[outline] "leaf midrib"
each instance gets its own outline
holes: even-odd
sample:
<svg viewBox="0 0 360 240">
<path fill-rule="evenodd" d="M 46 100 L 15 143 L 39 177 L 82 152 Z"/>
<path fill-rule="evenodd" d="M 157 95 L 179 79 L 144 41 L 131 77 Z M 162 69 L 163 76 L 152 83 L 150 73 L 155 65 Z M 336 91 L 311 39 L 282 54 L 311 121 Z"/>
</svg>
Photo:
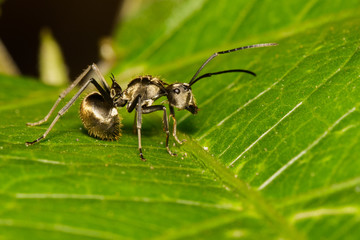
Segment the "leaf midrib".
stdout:
<svg viewBox="0 0 360 240">
<path fill-rule="evenodd" d="M 204 150 L 198 143 L 188 136 L 184 135 L 184 136 L 187 141 L 183 147 L 185 151 L 195 153 L 196 151 L 197 160 L 199 164 L 203 165 L 208 169 L 212 171 L 225 185 L 230 187 L 234 194 L 239 194 L 249 207 L 251 206 L 261 214 L 264 218 L 273 228 L 278 230 L 279 234 L 283 235 L 284 234 L 290 239 L 305 239 L 305 237 L 292 226 L 288 223 L 286 219 L 270 205 L 267 202 L 259 193 L 259 192 L 251 187 L 241 180 L 235 177 L 233 172 L 228 168 L 224 167 L 220 162 L 220 161 Z"/>
</svg>

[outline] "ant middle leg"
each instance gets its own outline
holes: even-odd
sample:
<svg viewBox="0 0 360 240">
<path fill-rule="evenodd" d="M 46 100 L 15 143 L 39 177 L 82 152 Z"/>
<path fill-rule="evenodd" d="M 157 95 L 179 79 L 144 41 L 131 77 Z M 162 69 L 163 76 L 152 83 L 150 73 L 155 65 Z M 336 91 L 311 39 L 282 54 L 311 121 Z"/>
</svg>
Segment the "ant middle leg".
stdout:
<svg viewBox="0 0 360 240">
<path fill-rule="evenodd" d="M 139 154 L 142 161 L 146 161 L 146 160 L 143 155 L 142 151 L 141 138 L 142 117 L 142 106 L 141 95 L 139 94 L 131 103 L 131 104 L 127 106 L 127 110 L 129 113 L 133 111 L 135 108 L 136 107 L 135 119 L 136 121 L 136 128 L 138 135 L 138 144 Z"/>
<path fill-rule="evenodd" d="M 142 161 L 146 161 L 146 160 L 143 155 L 142 151 L 141 138 L 141 129 L 142 125 L 141 102 L 141 96 L 138 96 L 136 101 L 135 99 L 135 105 L 137 101 L 137 110 L 136 108 L 137 115 L 136 113 L 137 119 L 137 126 L 138 140 L 138 144 L 139 154 Z"/>
</svg>

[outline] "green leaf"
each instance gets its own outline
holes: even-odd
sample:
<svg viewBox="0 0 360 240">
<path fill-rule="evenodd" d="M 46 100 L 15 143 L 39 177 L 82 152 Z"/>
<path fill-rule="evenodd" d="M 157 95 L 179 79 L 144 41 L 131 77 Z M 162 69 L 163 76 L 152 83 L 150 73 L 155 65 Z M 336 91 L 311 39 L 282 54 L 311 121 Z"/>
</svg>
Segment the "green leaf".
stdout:
<svg viewBox="0 0 360 240">
<path fill-rule="evenodd" d="M 140 161 L 137 148 L 137 136 L 132 133 L 133 115 L 121 109 L 124 125 L 121 139 L 116 142 L 103 141 L 88 136 L 78 117 L 79 100 L 59 121 L 45 140 L 27 148 L 23 142 L 37 139 L 50 124 L 27 128 L 24 123 L 39 120 L 47 114 L 61 90 L 28 79 L 2 76 L 0 80 L 1 127 L 0 142 L 0 236 L 6 239 L 19 239 L 31 236 L 35 239 L 93 238 L 108 239 L 180 239 L 224 239 L 228 238 L 257 239 L 359 239 L 360 208 L 359 204 L 360 184 L 360 115 L 359 110 L 360 56 L 359 1 L 206 1 L 199 1 L 155 1 L 144 5 L 138 13 L 127 19 L 116 34 L 117 54 L 124 59 L 112 70 L 124 88 L 134 75 L 151 74 L 160 76 L 167 82 L 188 82 L 197 69 L 213 52 L 255 43 L 278 42 L 278 47 L 251 49 L 219 56 L 206 66 L 202 73 L 238 68 L 252 70 L 257 76 L 233 73 L 202 79 L 192 87 L 201 111 L 195 117 L 183 111 L 177 113 L 179 137 L 188 140 L 182 145 L 170 146 L 179 156 L 171 158 L 164 147 L 165 135 L 162 130 L 161 113 L 144 115 L 142 141 L 147 162 Z"/>
</svg>

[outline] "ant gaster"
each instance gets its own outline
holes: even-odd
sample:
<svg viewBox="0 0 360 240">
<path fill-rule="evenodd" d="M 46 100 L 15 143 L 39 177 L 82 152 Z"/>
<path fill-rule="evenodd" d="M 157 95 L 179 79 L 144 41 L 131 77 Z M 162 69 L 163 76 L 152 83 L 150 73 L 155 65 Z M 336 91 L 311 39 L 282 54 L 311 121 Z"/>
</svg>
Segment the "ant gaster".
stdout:
<svg viewBox="0 0 360 240">
<path fill-rule="evenodd" d="M 201 70 L 214 58 L 220 54 L 224 54 L 244 49 L 278 45 L 274 43 L 266 43 L 241 47 L 215 53 L 208 58 L 200 67 L 192 78 L 189 83 L 178 83 L 168 84 L 155 77 L 148 75 L 135 78 L 128 85 L 124 92 L 113 76 L 111 77 L 112 83 L 110 88 L 95 63 L 89 66 L 83 72 L 67 89 L 63 91 L 45 118 L 35 123 L 28 123 L 27 125 L 32 126 L 39 125 L 46 122 L 62 99 L 76 86 L 81 82 L 90 71 L 94 71 L 99 80 L 97 81 L 93 78 L 88 79 L 66 105 L 61 109 L 44 134 L 34 141 L 25 143 L 27 146 L 36 143 L 45 138 L 58 120 L 71 106 L 81 94 L 90 84 L 94 85 L 98 92 L 91 93 L 84 98 L 80 107 L 80 117 L 84 126 L 88 131 L 90 135 L 103 139 L 110 140 L 117 140 L 121 134 L 120 128 L 121 128 L 120 118 L 118 114 L 117 108 L 126 106 L 129 113 L 135 109 L 135 114 L 136 128 L 138 136 L 138 147 L 141 160 L 145 160 L 142 152 L 141 137 L 141 132 L 142 114 L 146 114 L 158 111 L 163 111 L 163 117 L 164 129 L 166 133 L 166 147 L 169 154 L 174 156 L 169 147 L 169 124 L 165 105 L 152 105 L 154 101 L 161 97 L 166 96 L 168 100 L 170 112 L 170 117 L 174 120 L 173 129 L 173 135 L 176 141 L 180 144 L 185 140 L 180 141 L 176 134 L 176 121 L 174 108 L 181 110 L 187 110 L 193 114 L 198 113 L 198 108 L 192 92 L 192 85 L 202 78 L 232 72 L 243 72 L 255 75 L 252 71 L 235 69 L 204 74 L 198 77 Z"/>
</svg>

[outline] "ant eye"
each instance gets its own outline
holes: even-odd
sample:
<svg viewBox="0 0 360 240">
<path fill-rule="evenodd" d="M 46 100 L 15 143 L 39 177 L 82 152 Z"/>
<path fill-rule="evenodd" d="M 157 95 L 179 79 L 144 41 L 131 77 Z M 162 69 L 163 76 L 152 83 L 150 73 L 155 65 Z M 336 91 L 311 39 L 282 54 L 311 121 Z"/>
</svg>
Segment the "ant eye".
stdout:
<svg viewBox="0 0 360 240">
<path fill-rule="evenodd" d="M 177 94 L 181 93 L 179 92 L 181 91 L 177 88 L 173 90 L 175 91 L 174 92 Z"/>
</svg>

